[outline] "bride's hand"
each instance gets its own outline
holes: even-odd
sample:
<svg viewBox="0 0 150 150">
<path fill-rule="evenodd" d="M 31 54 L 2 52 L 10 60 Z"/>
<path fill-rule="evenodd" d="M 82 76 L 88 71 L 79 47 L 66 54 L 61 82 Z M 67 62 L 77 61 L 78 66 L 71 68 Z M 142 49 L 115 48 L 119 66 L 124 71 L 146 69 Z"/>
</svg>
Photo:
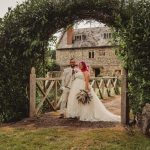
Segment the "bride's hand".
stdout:
<svg viewBox="0 0 150 150">
<path fill-rule="evenodd" d="M 88 94 L 90 91 L 90 90 L 91 89 L 87 88 L 85 89 Z"/>
</svg>

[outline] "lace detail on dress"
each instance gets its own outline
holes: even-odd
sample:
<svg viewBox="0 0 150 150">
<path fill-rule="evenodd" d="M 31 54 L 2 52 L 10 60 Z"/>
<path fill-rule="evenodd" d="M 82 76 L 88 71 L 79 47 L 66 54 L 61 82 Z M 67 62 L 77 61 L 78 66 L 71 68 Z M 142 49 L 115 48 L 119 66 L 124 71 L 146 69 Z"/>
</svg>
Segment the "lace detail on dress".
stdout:
<svg viewBox="0 0 150 150">
<path fill-rule="evenodd" d="M 75 79 L 80 79 L 84 80 L 84 76 L 82 72 L 80 71 L 75 74 Z"/>
</svg>

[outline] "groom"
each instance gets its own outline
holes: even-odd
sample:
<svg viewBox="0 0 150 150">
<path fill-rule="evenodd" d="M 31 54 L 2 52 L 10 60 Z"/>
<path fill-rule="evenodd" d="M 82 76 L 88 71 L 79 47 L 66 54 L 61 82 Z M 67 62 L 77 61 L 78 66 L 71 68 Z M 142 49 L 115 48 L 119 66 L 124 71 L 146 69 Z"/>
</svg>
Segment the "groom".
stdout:
<svg viewBox="0 0 150 150">
<path fill-rule="evenodd" d="M 59 104 L 60 102 L 60 109 L 61 113 L 59 118 L 64 118 L 65 116 L 65 111 L 67 104 L 69 94 L 72 83 L 75 78 L 75 72 L 79 71 L 78 70 L 76 66 L 76 62 L 74 58 L 70 59 L 70 67 L 69 67 L 65 69 L 64 69 L 62 77 L 62 85 L 61 90 L 62 88 L 63 92 L 60 99 Z"/>
</svg>

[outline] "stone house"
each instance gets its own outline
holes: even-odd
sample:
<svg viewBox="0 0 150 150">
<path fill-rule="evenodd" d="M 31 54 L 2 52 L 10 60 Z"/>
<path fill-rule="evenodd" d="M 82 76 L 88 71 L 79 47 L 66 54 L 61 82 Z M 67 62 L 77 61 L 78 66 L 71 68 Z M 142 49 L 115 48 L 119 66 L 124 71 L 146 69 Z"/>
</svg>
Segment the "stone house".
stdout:
<svg viewBox="0 0 150 150">
<path fill-rule="evenodd" d="M 89 65 L 92 76 L 111 76 L 117 74 L 121 74 L 121 63 L 120 61 L 115 54 L 114 46 L 112 44 L 112 33 L 110 29 L 106 26 L 103 27 L 87 28 L 76 29 L 70 28 L 65 32 L 64 32 L 59 41 L 57 45 L 56 54 L 56 62 L 63 68 L 68 67 L 70 58 L 75 58 L 78 62 L 82 60 L 86 62 Z"/>
</svg>

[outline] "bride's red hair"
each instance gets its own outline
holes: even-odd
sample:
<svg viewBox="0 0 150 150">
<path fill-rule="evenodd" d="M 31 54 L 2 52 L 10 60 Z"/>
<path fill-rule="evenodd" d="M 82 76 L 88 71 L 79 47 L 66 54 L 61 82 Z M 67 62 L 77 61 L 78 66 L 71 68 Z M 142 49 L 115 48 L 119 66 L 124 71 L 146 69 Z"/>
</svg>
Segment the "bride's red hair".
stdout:
<svg viewBox="0 0 150 150">
<path fill-rule="evenodd" d="M 79 64 L 81 63 L 83 67 L 81 70 L 82 72 L 89 71 L 88 68 L 88 67 L 84 61 L 81 61 Z"/>
</svg>

